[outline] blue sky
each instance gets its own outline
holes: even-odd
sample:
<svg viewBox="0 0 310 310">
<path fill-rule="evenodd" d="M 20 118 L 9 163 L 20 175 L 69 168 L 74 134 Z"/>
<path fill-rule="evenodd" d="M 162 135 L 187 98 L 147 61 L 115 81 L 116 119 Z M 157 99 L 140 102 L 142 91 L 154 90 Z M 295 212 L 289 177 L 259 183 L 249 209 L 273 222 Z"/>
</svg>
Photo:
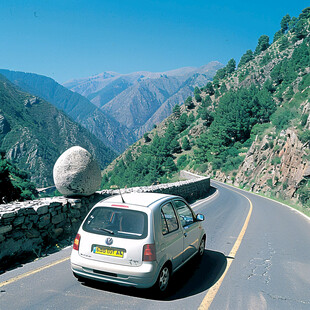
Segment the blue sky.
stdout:
<svg viewBox="0 0 310 310">
<path fill-rule="evenodd" d="M 280 29 L 280 21 L 285 14 L 298 17 L 302 9 L 310 5 L 309 1 L 252 1 L 167 0 L 15 0 L 0 0 L 0 68 L 41 74 L 49 76 L 62 83 L 70 79 L 85 77 L 107 71 L 126 73 L 143 70 L 157 72 L 188 66 L 201 66 L 211 61 L 216 60 L 226 64 L 229 59 L 233 58 L 238 62 L 243 53 L 248 49 L 255 49 L 259 36 L 263 34 L 269 35 L 271 42 L 275 32 Z"/>
</svg>

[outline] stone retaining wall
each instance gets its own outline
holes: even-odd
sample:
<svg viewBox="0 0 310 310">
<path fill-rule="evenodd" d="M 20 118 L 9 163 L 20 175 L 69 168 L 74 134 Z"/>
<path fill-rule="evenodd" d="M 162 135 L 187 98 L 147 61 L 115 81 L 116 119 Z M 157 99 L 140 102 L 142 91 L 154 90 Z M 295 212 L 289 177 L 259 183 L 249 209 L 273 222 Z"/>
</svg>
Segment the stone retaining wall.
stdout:
<svg viewBox="0 0 310 310">
<path fill-rule="evenodd" d="M 94 195 L 88 197 L 78 198 L 68 198 L 62 197 L 46 198 L 30 201 L 15 203 L 4 205 L 0 205 L 0 267 L 5 260 L 6 264 L 13 257 L 24 256 L 30 253 L 34 254 L 39 253 L 45 248 L 67 238 L 73 239 L 83 219 L 95 203 L 113 194 L 118 194 L 118 190 L 113 191 L 109 190 L 95 193 Z M 210 178 L 198 178 L 198 179 L 166 184 L 161 184 L 148 187 L 141 187 L 122 189 L 121 193 L 130 192 L 154 192 L 178 195 L 183 197 L 188 201 L 192 201 L 196 199 L 204 197 L 208 194 L 210 187 Z"/>
</svg>

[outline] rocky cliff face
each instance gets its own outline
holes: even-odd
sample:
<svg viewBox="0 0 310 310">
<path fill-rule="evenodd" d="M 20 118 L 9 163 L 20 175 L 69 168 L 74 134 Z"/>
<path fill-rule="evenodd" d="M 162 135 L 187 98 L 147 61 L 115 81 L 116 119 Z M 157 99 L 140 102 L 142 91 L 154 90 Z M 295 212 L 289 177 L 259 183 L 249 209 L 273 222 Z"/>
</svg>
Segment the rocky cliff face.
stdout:
<svg viewBox="0 0 310 310">
<path fill-rule="evenodd" d="M 277 198 L 298 198 L 296 192 L 303 180 L 310 177 L 310 170 L 309 161 L 307 158 L 309 147 L 301 142 L 298 138 L 296 132 L 291 128 L 281 132 L 278 137 L 274 138 L 272 134 L 264 136 L 262 140 L 256 139 L 249 150 L 234 179 L 230 180 L 233 184 L 238 186 L 243 185 L 250 184 L 252 191 L 267 194 L 271 189 L 275 190 Z M 224 179 L 222 175 L 218 177 L 224 181 L 229 181 Z"/>
</svg>

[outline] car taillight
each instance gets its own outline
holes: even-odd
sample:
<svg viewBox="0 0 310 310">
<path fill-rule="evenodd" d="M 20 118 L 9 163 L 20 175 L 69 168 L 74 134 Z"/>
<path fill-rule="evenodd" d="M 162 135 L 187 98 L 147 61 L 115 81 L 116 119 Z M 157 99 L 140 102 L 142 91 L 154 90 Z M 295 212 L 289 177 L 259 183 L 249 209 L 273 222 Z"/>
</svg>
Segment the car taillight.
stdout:
<svg viewBox="0 0 310 310">
<path fill-rule="evenodd" d="M 77 234 L 74 241 L 73 245 L 73 249 L 75 250 L 79 250 L 79 246 L 81 237 L 80 234 Z"/>
<path fill-rule="evenodd" d="M 156 253 L 155 244 L 145 244 L 143 248 L 143 256 L 142 260 L 145 261 L 155 261 L 156 259 Z"/>
</svg>

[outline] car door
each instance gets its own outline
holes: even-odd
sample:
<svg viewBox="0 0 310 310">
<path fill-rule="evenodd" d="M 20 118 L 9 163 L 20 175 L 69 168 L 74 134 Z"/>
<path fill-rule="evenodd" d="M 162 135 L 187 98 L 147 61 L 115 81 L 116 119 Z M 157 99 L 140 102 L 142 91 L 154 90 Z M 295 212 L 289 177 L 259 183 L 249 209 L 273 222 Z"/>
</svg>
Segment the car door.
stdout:
<svg viewBox="0 0 310 310">
<path fill-rule="evenodd" d="M 177 219 L 177 216 L 171 202 L 168 202 L 161 207 L 161 221 L 162 239 L 161 237 L 162 242 L 160 247 L 163 255 L 167 255 L 171 259 L 173 270 L 181 264 L 183 260 L 183 232 L 181 228 Z"/>
<path fill-rule="evenodd" d="M 184 201 L 180 200 L 174 200 L 174 205 L 181 223 L 184 238 L 183 239 L 183 262 L 187 260 L 197 252 L 199 244 L 199 224 L 195 221 L 195 217 L 193 212 L 190 208 Z"/>
</svg>

